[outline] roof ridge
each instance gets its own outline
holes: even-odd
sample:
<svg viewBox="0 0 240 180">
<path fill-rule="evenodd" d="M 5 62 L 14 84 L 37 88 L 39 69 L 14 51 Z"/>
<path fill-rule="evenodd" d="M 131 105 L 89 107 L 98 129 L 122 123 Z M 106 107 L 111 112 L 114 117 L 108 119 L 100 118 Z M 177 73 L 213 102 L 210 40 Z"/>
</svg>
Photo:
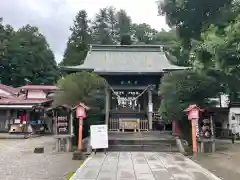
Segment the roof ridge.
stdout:
<svg viewBox="0 0 240 180">
<path fill-rule="evenodd" d="M 19 91 L 19 89 L 14 87 L 3 84 L 0 84 L 0 89 L 1 89 L 13 95 L 18 93 Z"/>
<path fill-rule="evenodd" d="M 139 49 L 145 49 L 147 51 L 151 50 L 151 51 L 155 50 L 153 51 L 163 52 L 163 45 L 149 45 L 151 44 L 145 45 L 102 45 L 94 44 L 90 44 L 90 47 L 91 51 L 115 51 L 124 50 L 122 49 L 129 51 L 133 51 L 135 49 L 137 51 L 139 51 Z"/>
</svg>

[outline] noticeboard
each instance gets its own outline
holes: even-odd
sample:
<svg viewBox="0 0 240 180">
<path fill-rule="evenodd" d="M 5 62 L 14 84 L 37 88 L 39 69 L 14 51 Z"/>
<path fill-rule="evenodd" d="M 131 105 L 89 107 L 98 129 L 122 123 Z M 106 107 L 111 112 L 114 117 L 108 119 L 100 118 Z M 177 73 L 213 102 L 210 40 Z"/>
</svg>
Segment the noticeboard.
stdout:
<svg viewBox="0 0 240 180">
<path fill-rule="evenodd" d="M 108 148 L 108 130 L 107 125 L 91 125 L 90 128 L 90 133 L 91 143 L 92 149 L 104 149 Z"/>
<path fill-rule="evenodd" d="M 58 116 L 57 119 L 57 128 L 58 134 L 69 134 L 69 120 L 68 116 Z"/>
</svg>

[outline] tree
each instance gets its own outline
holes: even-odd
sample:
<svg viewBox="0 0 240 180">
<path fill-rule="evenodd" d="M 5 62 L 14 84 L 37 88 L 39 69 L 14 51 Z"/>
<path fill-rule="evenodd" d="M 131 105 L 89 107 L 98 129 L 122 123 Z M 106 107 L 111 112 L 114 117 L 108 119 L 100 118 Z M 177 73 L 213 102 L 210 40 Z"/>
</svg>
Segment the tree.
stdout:
<svg viewBox="0 0 240 180">
<path fill-rule="evenodd" d="M 120 44 L 123 45 L 131 45 L 132 43 L 131 36 L 128 34 L 124 34 L 126 35 L 122 35 L 121 41 Z"/>
<path fill-rule="evenodd" d="M 162 30 L 155 35 L 152 40 L 153 44 L 158 44 L 163 45 L 165 53 L 170 62 L 176 65 L 181 66 L 191 66 L 191 62 L 189 60 L 189 51 L 182 46 L 181 42 L 176 33 L 176 29 L 172 29 L 169 31 L 168 32 L 162 29 Z"/>
<path fill-rule="evenodd" d="M 5 76 L 8 76 L 9 74 L 8 58 L 7 60 L 8 53 L 8 49 L 9 43 L 12 37 L 14 32 L 13 28 L 9 25 L 5 25 L 5 27 L 2 22 L 3 20 L 4 19 L 0 18 L 0 83 L 4 83 Z"/>
<path fill-rule="evenodd" d="M 54 102 L 55 105 L 67 104 L 71 106 L 73 106 L 79 103 L 80 102 L 82 102 L 91 107 L 91 109 L 103 109 L 104 104 L 102 101 L 102 97 L 104 97 L 105 80 L 96 74 L 95 73 L 83 72 L 78 72 L 80 73 L 76 73 L 68 75 L 64 78 L 59 80 L 58 82 L 58 86 L 60 90 L 56 94 Z"/>
<path fill-rule="evenodd" d="M 203 108 L 207 108 L 215 104 L 209 99 L 211 98 L 218 97 L 219 93 L 221 92 L 221 88 L 220 84 L 216 78 L 210 77 L 206 75 L 197 73 L 191 70 L 185 70 L 187 71 L 172 72 L 165 74 L 161 81 L 159 93 L 161 97 L 160 112 L 164 120 L 174 120 L 178 121 L 181 129 L 185 138 L 190 134 L 188 123 L 183 111 L 191 104 L 197 104 Z"/>
<path fill-rule="evenodd" d="M 227 25 L 224 21 L 225 26 L 220 26 L 213 25 L 209 27 L 206 31 L 201 34 L 202 41 L 197 42 L 196 46 L 194 47 L 193 52 L 196 57 L 195 63 L 194 65 L 196 69 L 201 71 L 206 72 L 212 76 L 218 77 L 219 80 L 221 80 L 222 84 L 225 88 L 225 93 L 235 93 L 240 91 L 240 87 L 235 83 L 240 80 L 240 44 L 239 46 L 240 38 L 240 15 L 235 18 L 229 23 Z"/>
<path fill-rule="evenodd" d="M 3 83 L 8 85 L 19 86 L 25 85 L 27 81 L 32 84 L 51 84 L 55 83 L 58 77 L 58 71 L 56 63 L 54 59 L 54 56 L 44 36 L 39 32 L 38 28 L 30 26 L 31 25 L 27 25 L 14 32 L 9 26 L 6 31 L 12 34 L 7 46 L 7 52 L 5 57 L 7 64 L 4 64 L 4 68 L 7 73 L 3 75 L 2 82 Z"/>
<path fill-rule="evenodd" d="M 82 72 L 68 75 L 63 79 L 59 80 L 58 84 L 59 90 L 56 94 L 54 98 L 54 106 L 65 104 L 72 106 L 74 106 L 82 102 L 91 108 L 87 113 L 87 119 L 83 123 L 83 137 L 89 136 L 89 129 L 91 124 L 98 124 L 101 119 L 103 112 L 104 108 L 105 88 L 105 80 L 96 74 L 94 73 Z M 74 133 L 75 135 L 74 140 L 74 144 L 77 144 L 79 121 L 75 119 L 74 124 Z"/>
<path fill-rule="evenodd" d="M 116 44 L 118 42 L 117 35 L 117 29 L 116 31 L 117 24 L 116 9 L 113 7 L 109 7 L 108 9 L 107 7 L 108 22 L 109 22 L 110 30 L 110 34 L 112 41 L 113 44 Z"/>
<path fill-rule="evenodd" d="M 90 20 L 88 19 L 87 12 L 84 10 L 80 10 L 76 16 L 75 18 L 73 27 L 71 28 L 70 29 L 72 33 L 68 41 L 66 51 L 65 49 L 64 57 L 61 63 L 61 65 L 67 66 L 71 66 L 78 65 L 83 63 L 86 56 L 89 48 L 89 44 L 92 42 L 91 31 L 90 27 L 89 26 Z"/>
<path fill-rule="evenodd" d="M 157 34 L 157 30 L 151 28 L 151 26 L 145 23 L 141 23 L 143 24 L 133 24 L 132 27 L 132 31 L 134 38 L 136 38 L 138 42 L 142 42 L 146 44 L 151 44 L 153 41 L 154 36 Z"/>
<path fill-rule="evenodd" d="M 189 47 L 190 45 L 191 38 L 195 39 L 199 39 L 201 33 L 204 28 L 208 28 L 209 25 L 224 17 L 223 10 L 228 10 L 234 0 L 217 0 L 219 1 L 211 0 L 204 0 L 200 1 L 196 0 L 189 0 L 183 1 L 169 0 L 159 1 L 158 2 L 159 15 L 165 15 L 167 22 L 170 27 L 176 27 L 178 33 L 184 43 L 185 47 Z"/>
<path fill-rule="evenodd" d="M 118 41 L 121 41 L 123 35 L 124 36 L 128 34 L 132 34 L 131 31 L 131 22 L 132 22 L 131 18 L 127 15 L 126 11 L 121 9 L 121 10 L 118 11 L 116 17 L 117 15 L 117 21 L 116 30 L 117 28 Z"/>
<path fill-rule="evenodd" d="M 111 37 L 112 33 L 112 27 L 109 27 L 109 22 L 108 9 L 106 8 L 100 9 L 100 12 L 97 14 L 96 15 L 95 19 L 93 23 L 93 34 L 95 43 L 100 44 L 113 44 L 113 41 Z"/>
</svg>

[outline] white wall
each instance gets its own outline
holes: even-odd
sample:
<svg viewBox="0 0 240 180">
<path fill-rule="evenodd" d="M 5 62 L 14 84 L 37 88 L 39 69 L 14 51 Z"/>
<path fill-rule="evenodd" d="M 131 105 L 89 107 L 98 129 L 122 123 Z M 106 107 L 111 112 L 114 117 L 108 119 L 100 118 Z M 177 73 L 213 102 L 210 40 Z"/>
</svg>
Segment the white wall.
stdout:
<svg viewBox="0 0 240 180">
<path fill-rule="evenodd" d="M 11 94 L 1 89 L 0 90 L 0 94 L 8 95 L 12 95 Z"/>
<path fill-rule="evenodd" d="M 32 99 L 42 99 L 46 98 L 46 93 L 41 90 L 30 90 L 29 89 L 27 98 Z"/>
</svg>

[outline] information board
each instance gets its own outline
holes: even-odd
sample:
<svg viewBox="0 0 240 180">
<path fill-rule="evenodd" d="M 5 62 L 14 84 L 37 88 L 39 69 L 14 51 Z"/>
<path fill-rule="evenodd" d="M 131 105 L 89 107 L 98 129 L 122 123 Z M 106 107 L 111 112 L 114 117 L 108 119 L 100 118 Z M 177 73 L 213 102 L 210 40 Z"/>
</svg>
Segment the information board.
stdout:
<svg viewBox="0 0 240 180">
<path fill-rule="evenodd" d="M 57 133 L 60 134 L 69 134 L 69 118 L 66 116 L 58 116 L 57 118 L 56 116 L 57 124 Z"/>
<path fill-rule="evenodd" d="M 92 149 L 104 149 L 108 148 L 108 130 L 107 125 L 91 125 L 90 128 L 90 133 L 91 143 Z"/>
</svg>

